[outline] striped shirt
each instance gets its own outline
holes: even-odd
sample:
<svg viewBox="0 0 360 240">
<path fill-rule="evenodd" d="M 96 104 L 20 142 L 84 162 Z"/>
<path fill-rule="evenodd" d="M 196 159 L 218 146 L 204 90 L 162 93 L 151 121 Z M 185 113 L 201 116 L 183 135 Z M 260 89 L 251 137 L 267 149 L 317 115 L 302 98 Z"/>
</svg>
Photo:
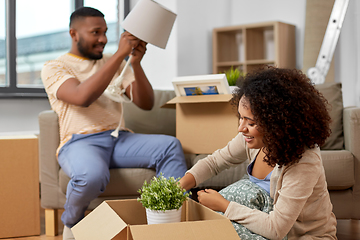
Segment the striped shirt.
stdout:
<svg viewBox="0 0 360 240">
<path fill-rule="evenodd" d="M 41 73 L 41 77 L 47 93 L 50 104 L 53 110 L 58 114 L 60 131 L 60 143 L 58 150 L 71 138 L 73 134 L 82 134 L 95 133 L 115 129 L 121 121 L 121 128 L 125 129 L 125 123 L 122 116 L 121 103 L 115 102 L 102 95 L 88 107 L 83 107 L 70 104 L 58 99 L 56 93 L 60 86 L 68 79 L 75 78 L 82 82 L 86 80 L 100 69 L 107 61 L 112 56 L 104 54 L 102 59 L 96 60 L 91 60 L 67 53 L 54 60 L 51 60 L 45 63 Z M 123 87 L 128 85 L 135 77 L 130 67 L 126 71 L 124 75 Z M 116 77 L 118 77 L 126 62 L 124 61 L 114 76 L 111 85 Z"/>
</svg>

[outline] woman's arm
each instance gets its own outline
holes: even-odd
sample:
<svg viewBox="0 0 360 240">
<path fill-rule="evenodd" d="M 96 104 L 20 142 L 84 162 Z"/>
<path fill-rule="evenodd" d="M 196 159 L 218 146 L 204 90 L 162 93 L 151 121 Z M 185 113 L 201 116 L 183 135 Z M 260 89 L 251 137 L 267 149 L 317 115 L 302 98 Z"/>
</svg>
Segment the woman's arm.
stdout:
<svg viewBox="0 0 360 240">
<path fill-rule="evenodd" d="M 203 159 L 199 160 L 188 172 L 194 177 L 196 185 L 195 186 L 214 176 L 218 174 L 222 171 L 231 167 L 235 167 L 249 159 L 250 155 L 248 154 L 248 150 L 242 134 L 239 134 L 234 138 L 223 148 L 216 151 L 212 154 Z M 252 152 L 256 154 L 257 150 Z"/>
</svg>

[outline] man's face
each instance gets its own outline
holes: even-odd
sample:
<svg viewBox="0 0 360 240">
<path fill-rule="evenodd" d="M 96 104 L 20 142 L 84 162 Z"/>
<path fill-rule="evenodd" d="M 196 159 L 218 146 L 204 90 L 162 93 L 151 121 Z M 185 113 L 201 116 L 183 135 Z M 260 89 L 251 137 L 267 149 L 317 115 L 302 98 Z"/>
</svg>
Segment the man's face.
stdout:
<svg viewBox="0 0 360 240">
<path fill-rule="evenodd" d="M 100 17 L 87 17 L 77 23 L 75 28 L 76 28 L 78 36 L 77 41 L 77 49 L 80 55 L 83 57 L 95 60 L 102 58 L 104 48 L 107 42 L 106 31 L 107 33 L 107 26 L 104 18 Z"/>
</svg>

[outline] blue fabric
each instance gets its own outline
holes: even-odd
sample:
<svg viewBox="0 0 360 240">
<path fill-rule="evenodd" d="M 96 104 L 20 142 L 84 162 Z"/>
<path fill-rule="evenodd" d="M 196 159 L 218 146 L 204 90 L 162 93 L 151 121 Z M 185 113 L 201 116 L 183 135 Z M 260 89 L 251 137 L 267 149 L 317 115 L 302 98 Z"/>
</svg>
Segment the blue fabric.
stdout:
<svg viewBox="0 0 360 240">
<path fill-rule="evenodd" d="M 247 170 L 247 171 L 250 181 L 256 184 L 262 188 L 269 194 L 270 194 L 270 180 L 272 172 L 272 171 L 263 179 L 259 179 L 253 176 L 252 177 L 252 172 L 255 160 L 248 165 Z"/>
<path fill-rule="evenodd" d="M 60 166 L 71 179 L 68 183 L 66 197 L 67 198 L 62 216 L 63 223 L 70 228 L 83 218 L 86 210 L 90 202 L 102 193 L 105 189 L 110 177 L 109 168 L 152 168 L 156 170 L 157 176 L 161 172 L 166 177 L 172 176 L 176 178 L 181 177 L 185 174 L 187 168 L 182 148 L 180 143 L 175 137 L 164 135 L 136 134 L 123 131 L 119 132 L 118 138 L 115 138 L 110 135 L 112 131 L 107 131 L 94 134 L 76 134 L 60 149 L 58 157 Z"/>
</svg>

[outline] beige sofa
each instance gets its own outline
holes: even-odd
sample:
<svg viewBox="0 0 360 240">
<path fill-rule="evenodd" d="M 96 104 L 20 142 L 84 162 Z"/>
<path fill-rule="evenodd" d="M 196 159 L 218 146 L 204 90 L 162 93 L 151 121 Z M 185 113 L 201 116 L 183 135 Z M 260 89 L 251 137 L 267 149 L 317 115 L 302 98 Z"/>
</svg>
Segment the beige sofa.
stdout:
<svg viewBox="0 0 360 240">
<path fill-rule="evenodd" d="M 333 129 L 335 137 L 331 140 L 328 149 L 333 148 L 337 150 L 322 150 L 322 155 L 331 198 L 337 218 L 347 218 L 360 219 L 360 197 L 360 108 L 353 107 L 342 109 L 341 85 L 337 84 L 330 86 L 325 86 L 322 90 L 332 104 L 338 106 L 332 108 L 333 118 L 337 118 L 335 122 L 338 127 Z M 51 110 L 39 113 L 39 123 L 40 127 L 39 144 L 41 195 L 41 205 L 45 210 L 46 235 L 54 235 L 58 234 L 57 223 L 57 215 L 58 209 L 62 209 L 65 202 L 65 196 L 66 186 L 69 179 L 58 165 L 55 155 L 56 149 L 59 143 L 58 124 L 57 115 Z M 152 111 L 143 111 L 132 104 L 124 104 L 126 126 L 136 132 L 143 133 L 154 133 L 175 135 L 175 110 L 160 108 L 164 103 L 174 97 L 174 91 L 155 90 L 155 105 Z M 145 180 L 149 181 L 156 172 L 152 169 L 111 169 L 110 182 L 105 191 L 100 197 L 91 202 L 89 209 L 95 208 L 102 200 L 109 199 L 134 198 L 138 196 L 137 191 Z M 246 164 L 242 164 L 235 169 L 229 169 L 201 184 L 200 188 L 208 187 L 220 189 L 240 179 L 245 172 Z M 186 159 L 189 168 L 205 155 L 186 154 Z"/>
</svg>

